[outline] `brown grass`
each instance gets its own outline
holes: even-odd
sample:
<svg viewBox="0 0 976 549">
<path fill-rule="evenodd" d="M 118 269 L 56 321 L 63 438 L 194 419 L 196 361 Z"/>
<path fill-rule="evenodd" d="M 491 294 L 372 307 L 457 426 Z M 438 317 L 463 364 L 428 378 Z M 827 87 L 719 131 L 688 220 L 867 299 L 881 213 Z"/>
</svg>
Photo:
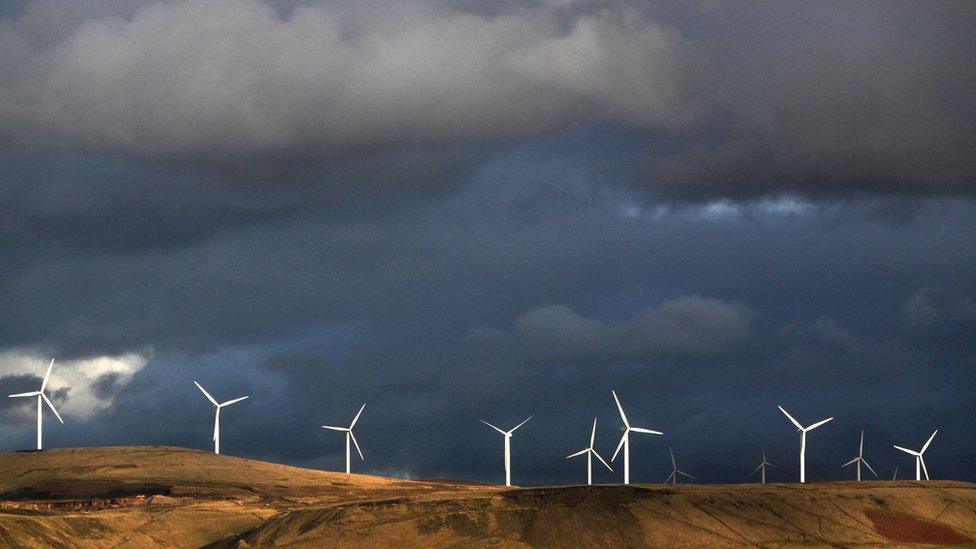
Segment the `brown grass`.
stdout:
<svg viewBox="0 0 976 549">
<path fill-rule="evenodd" d="M 945 525 L 898 513 L 887 512 L 869 508 L 864 511 L 865 515 L 871 520 L 877 532 L 890 540 L 902 543 L 913 543 L 943 545 L 973 544 L 973 540 Z"/>
</svg>

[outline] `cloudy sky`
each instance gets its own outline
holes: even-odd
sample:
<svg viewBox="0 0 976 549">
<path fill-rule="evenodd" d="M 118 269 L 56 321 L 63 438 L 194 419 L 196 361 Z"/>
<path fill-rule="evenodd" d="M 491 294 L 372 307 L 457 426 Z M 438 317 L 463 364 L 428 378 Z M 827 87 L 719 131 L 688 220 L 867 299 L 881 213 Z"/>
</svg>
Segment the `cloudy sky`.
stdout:
<svg viewBox="0 0 976 549">
<path fill-rule="evenodd" d="M 705 482 L 745 482 L 765 446 L 775 480 L 796 479 L 798 435 L 776 408 L 780 403 L 804 422 L 836 417 L 810 436 L 808 479 L 841 479 L 864 427 L 866 456 L 884 478 L 913 467 L 891 444 L 919 447 L 935 427 L 941 429 L 926 458 L 933 477 L 976 480 L 976 431 L 970 416 L 976 395 L 976 10 L 969 3 L 791 3 L 453 0 L 379 1 L 218 0 L 122 1 L 7 0 L 0 7 L 0 389 L 4 394 L 34 390 L 50 357 L 58 359 L 51 387 L 66 425 L 46 416 L 45 446 L 164 444 L 211 448 L 212 408 L 191 382 L 197 379 L 221 400 L 252 395 L 222 415 L 222 450 L 227 454 L 340 470 L 344 440 L 318 426 L 345 423 L 367 401 L 357 433 L 367 459 L 354 470 L 402 476 L 502 480 L 502 438 L 477 420 L 509 427 L 536 414 L 514 437 L 514 483 L 579 483 L 586 466 L 563 458 L 586 445 L 591 418 L 598 417 L 597 449 L 609 458 L 621 429 L 609 391 L 616 388 L 634 424 L 666 432 L 632 440 L 632 479 L 658 483 L 668 474 L 670 445 L 684 469 Z M 0 403 L 0 449 L 30 449 L 34 440 L 32 403 L 4 398 Z"/>
</svg>

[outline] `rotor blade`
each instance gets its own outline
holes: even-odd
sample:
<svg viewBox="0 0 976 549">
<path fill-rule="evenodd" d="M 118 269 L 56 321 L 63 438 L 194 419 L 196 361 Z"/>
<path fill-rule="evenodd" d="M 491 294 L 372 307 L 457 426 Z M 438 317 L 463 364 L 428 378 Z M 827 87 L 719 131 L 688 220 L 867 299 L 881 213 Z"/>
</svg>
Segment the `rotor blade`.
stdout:
<svg viewBox="0 0 976 549">
<path fill-rule="evenodd" d="M 767 462 L 766 461 L 766 465 L 771 467 L 775 467 L 776 466 L 771 463 Z"/>
<path fill-rule="evenodd" d="M 362 461 L 364 461 L 364 457 L 359 446 L 355 436 L 351 429 L 348 432 L 350 437 L 356 448 L 356 449 L 360 456 Z"/>
<path fill-rule="evenodd" d="M 321 427 L 326 429 L 343 432 L 349 431 L 349 429 L 345 427 L 341 427 L 324 425 Z"/>
<path fill-rule="evenodd" d="M 924 461 L 924 460 L 923 456 L 919 455 L 919 459 L 924 473 L 927 481 L 930 480 L 926 465 Z"/>
<path fill-rule="evenodd" d="M 659 435 L 663 435 L 663 433 L 662 432 L 646 429 L 645 428 L 631 427 L 630 430 L 633 431 L 642 433 Z"/>
<path fill-rule="evenodd" d="M 497 431 L 505 436 L 506 432 L 495 426 L 483 420 L 480 420 L 481 422 Z"/>
<path fill-rule="evenodd" d="M 45 394 L 41 393 L 41 395 L 44 400 L 48 405 L 62 424 L 64 423 L 63 419 L 61 417 L 58 412 L 55 408 L 52 402 Z"/>
<path fill-rule="evenodd" d="M 859 457 L 863 456 L 863 447 L 864 435 L 864 431 L 862 428 L 861 432 L 859 448 L 859 453 L 858 455 Z"/>
<path fill-rule="evenodd" d="M 593 425 L 591 432 L 590 445 L 588 446 L 592 449 L 594 445 L 595 441 L 595 432 L 597 420 L 597 418 L 594 418 Z"/>
<path fill-rule="evenodd" d="M 611 462 L 615 460 L 620 451 L 624 444 L 628 436 L 628 432 L 626 430 L 621 438 L 615 451 L 611 459 Z"/>
<path fill-rule="evenodd" d="M 869 464 L 867 461 L 862 458 L 861 461 L 872 473 L 877 479 L 878 475 L 874 470 Z"/>
<path fill-rule="evenodd" d="M 361 407 L 352 421 L 349 427 L 351 429 L 354 427 L 363 411 L 365 407 L 366 403 L 364 403 Z"/>
<path fill-rule="evenodd" d="M 43 379 L 42 384 L 40 390 L 42 393 L 45 389 L 48 383 L 52 369 L 53 369 L 54 359 L 52 358 L 46 373 Z"/>
<path fill-rule="evenodd" d="M 221 407 L 227 406 L 241 401 L 249 398 L 249 396 L 245 396 L 243 397 L 238 398 L 219 404 L 220 408 Z"/>
<path fill-rule="evenodd" d="M 669 452 L 671 459 L 673 468 L 676 468 L 676 464 L 672 448 L 670 446 L 669 448 Z"/>
<path fill-rule="evenodd" d="M 842 465 L 842 467 L 846 467 L 857 462 L 859 458 L 857 458 L 857 457 Z"/>
<path fill-rule="evenodd" d="M 811 425 L 805 429 L 803 430 L 807 431 L 810 431 L 822 425 L 831 421 L 832 421 L 833 417 L 828 418 Z"/>
<path fill-rule="evenodd" d="M 938 429 L 936 429 L 919 452 L 920 454 L 925 452 L 928 447 L 938 432 Z"/>
<path fill-rule="evenodd" d="M 591 449 L 587 448 L 582 450 L 581 450 L 566 457 L 568 458 L 565 459 L 569 459 L 586 454 Z"/>
<path fill-rule="evenodd" d="M 783 407 L 778 405 L 778 407 L 781 411 L 798 429 L 803 430 L 803 429 L 802 425 L 787 412 Z"/>
<path fill-rule="evenodd" d="M 672 471 L 664 482 L 666 485 L 669 481 L 670 483 L 675 476 L 675 472 L 673 471 Z"/>
<path fill-rule="evenodd" d="M 599 461 L 605 465 L 611 472 L 613 471 L 611 467 L 609 465 L 599 454 L 596 450 L 592 449 L 591 450 L 592 454 L 597 457 Z"/>
<path fill-rule="evenodd" d="M 510 430 L 509 433 L 513 433 L 516 430 L 522 426 L 534 417 L 534 415 L 530 415 L 529 417 L 524 420 L 519 424 Z"/>
<path fill-rule="evenodd" d="M 625 427 L 629 428 L 630 426 L 621 404 L 614 390 L 612 390 L 612 393 L 619 411 L 620 415 Z"/>
<path fill-rule="evenodd" d="M 893 445 L 893 447 L 909 454 L 917 456 L 921 454 L 920 453 L 912 450 L 895 445 Z"/>
<path fill-rule="evenodd" d="M 16 394 L 9 395 L 9 397 L 13 398 L 22 397 L 30 397 L 37 396 L 41 394 L 43 394 L 39 391 L 32 391 L 32 392 Z"/>
<path fill-rule="evenodd" d="M 750 477 L 754 475 L 762 468 L 763 464 L 762 462 L 750 475 Z"/>
<path fill-rule="evenodd" d="M 219 406 L 219 403 L 201 386 L 198 382 L 194 380 L 194 383 L 205 396 L 210 401 L 216 406 Z"/>
<path fill-rule="evenodd" d="M 220 410 L 218 406 L 215 416 L 215 422 L 212 441 L 217 441 L 219 438 L 219 412 Z"/>
<path fill-rule="evenodd" d="M 678 470 L 675 471 L 679 474 L 681 474 L 689 478 L 693 479 L 696 478 L 682 471 Z"/>
</svg>

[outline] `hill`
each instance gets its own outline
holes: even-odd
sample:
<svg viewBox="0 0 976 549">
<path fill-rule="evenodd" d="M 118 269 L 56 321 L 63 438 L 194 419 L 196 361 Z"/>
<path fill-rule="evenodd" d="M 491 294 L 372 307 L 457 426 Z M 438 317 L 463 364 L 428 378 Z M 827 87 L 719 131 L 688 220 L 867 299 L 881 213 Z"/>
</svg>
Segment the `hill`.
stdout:
<svg viewBox="0 0 976 549">
<path fill-rule="evenodd" d="M 0 546 L 186 546 L 241 547 L 276 545 L 324 547 L 430 546 L 685 546 L 906 545 L 945 543 L 972 544 L 976 536 L 976 484 L 944 481 L 742 485 L 621 486 L 513 488 L 434 481 L 416 481 L 309 470 L 173 447 L 122 447 L 67 449 L 0 454 Z"/>
</svg>

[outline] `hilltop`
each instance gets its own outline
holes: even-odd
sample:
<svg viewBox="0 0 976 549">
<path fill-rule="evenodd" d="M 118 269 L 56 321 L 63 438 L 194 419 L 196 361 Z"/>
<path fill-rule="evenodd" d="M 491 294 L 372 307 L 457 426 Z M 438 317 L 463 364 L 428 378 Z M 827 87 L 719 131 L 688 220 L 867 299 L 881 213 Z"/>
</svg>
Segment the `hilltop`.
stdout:
<svg viewBox="0 0 976 549">
<path fill-rule="evenodd" d="M 976 485 L 949 481 L 741 485 L 620 486 L 511 488 L 444 481 L 418 481 L 310 470 L 174 447 L 118 447 L 65 449 L 0 454 L 0 546 L 194 546 L 235 547 L 277 545 L 326 547 L 402 545 L 417 546 L 568 546 L 713 545 L 916 545 L 922 543 L 972 543 L 976 536 Z"/>
</svg>

